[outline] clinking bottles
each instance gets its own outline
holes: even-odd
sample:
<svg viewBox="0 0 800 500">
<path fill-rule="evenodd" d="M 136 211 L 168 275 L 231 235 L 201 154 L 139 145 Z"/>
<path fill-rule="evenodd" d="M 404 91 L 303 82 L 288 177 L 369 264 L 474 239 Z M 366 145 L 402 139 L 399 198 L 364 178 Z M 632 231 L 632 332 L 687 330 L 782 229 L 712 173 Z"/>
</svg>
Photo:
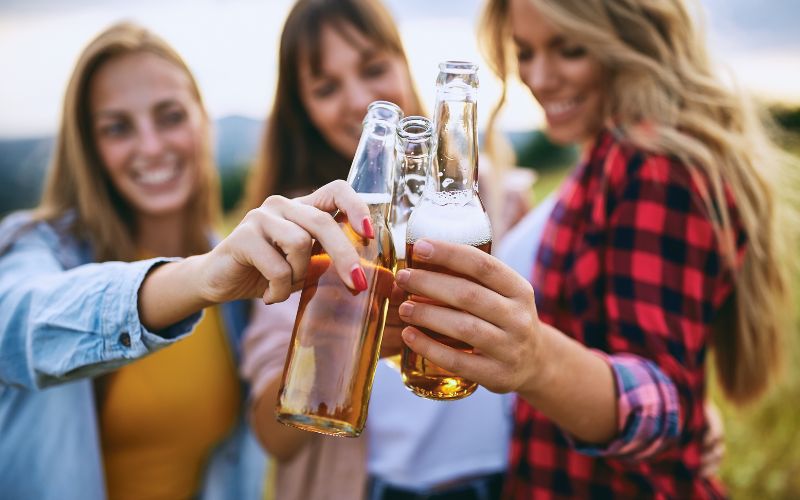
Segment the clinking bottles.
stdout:
<svg viewBox="0 0 800 500">
<path fill-rule="evenodd" d="M 347 180 L 369 205 L 375 236 L 373 240 L 364 239 L 354 232 L 342 213 L 335 217 L 359 253 L 369 288 L 360 294 L 350 290 L 334 271 L 329 255 L 315 242 L 306 276 L 283 376 L 276 413 L 279 421 L 303 429 L 327 434 L 355 437 L 363 430 L 391 290 L 396 259 L 387 222 L 394 181 L 396 126 L 403 112 L 392 103 L 377 100 L 369 106 L 359 144 Z"/>
<path fill-rule="evenodd" d="M 478 77 L 476 65 L 468 62 L 449 61 L 439 64 L 434 123 L 435 129 L 433 163 L 422 198 L 409 219 L 406 240 L 406 266 L 448 272 L 414 260 L 414 243 L 421 238 L 437 239 L 474 246 L 486 252 L 490 252 L 492 239 L 490 222 L 478 195 L 477 185 L 478 151 L 476 117 Z M 416 394 L 431 399 L 453 400 L 468 396 L 476 390 L 477 384 L 442 369 L 404 346 L 401 362 L 401 371 L 405 385 Z M 427 335 L 451 347 L 471 353 L 472 346 L 426 329 L 420 329 Z M 431 302 L 428 298 L 411 295 L 411 300 Z"/>
</svg>

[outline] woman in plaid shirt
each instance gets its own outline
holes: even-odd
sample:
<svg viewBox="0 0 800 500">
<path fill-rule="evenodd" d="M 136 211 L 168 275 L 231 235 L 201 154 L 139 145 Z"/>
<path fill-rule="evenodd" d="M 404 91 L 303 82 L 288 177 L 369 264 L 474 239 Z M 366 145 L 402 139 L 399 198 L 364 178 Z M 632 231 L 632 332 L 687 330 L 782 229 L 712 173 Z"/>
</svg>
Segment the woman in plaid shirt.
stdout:
<svg viewBox="0 0 800 500">
<path fill-rule="evenodd" d="M 403 289 L 452 305 L 452 309 L 407 301 L 399 311 L 407 324 L 428 327 L 474 345 L 476 354 L 464 354 L 432 340 L 412 326 L 403 331 L 403 340 L 414 350 L 439 365 L 499 392 L 514 391 L 519 394 L 506 495 L 515 498 L 605 498 L 612 497 L 713 498 L 725 495 L 719 483 L 700 474 L 701 439 L 707 423 L 703 412 L 707 351 L 713 347 L 720 382 L 727 396 L 739 403 L 751 402 L 766 389 L 779 359 L 779 333 L 788 326 L 790 304 L 787 242 L 793 242 L 796 214 L 777 201 L 779 182 L 788 187 L 788 161 L 769 140 L 750 105 L 714 78 L 704 47 L 683 0 L 490 0 L 483 17 L 482 34 L 493 69 L 505 81 L 515 54 L 520 77 L 544 109 L 551 139 L 583 144 L 582 160 L 560 190 L 529 283 L 493 257 L 469 247 L 427 240 L 415 243 L 415 255 L 470 279 L 418 270 L 401 270 L 396 279 Z"/>
</svg>

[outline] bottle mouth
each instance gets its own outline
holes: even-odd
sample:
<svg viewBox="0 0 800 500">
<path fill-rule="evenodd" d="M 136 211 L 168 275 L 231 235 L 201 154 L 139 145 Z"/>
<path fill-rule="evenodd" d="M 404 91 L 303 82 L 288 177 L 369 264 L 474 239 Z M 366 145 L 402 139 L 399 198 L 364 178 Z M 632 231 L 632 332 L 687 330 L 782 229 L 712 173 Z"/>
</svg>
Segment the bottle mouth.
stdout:
<svg viewBox="0 0 800 500">
<path fill-rule="evenodd" d="M 393 103 L 388 101 L 374 101 L 368 105 L 366 114 L 362 123 L 365 124 L 369 120 L 380 120 L 395 124 L 401 119 L 403 118 L 404 114 L 400 107 Z"/>
<path fill-rule="evenodd" d="M 465 61 L 444 61 L 439 64 L 439 71 L 441 72 L 453 74 L 472 74 L 477 72 L 479 67 L 476 63 Z"/>
<path fill-rule="evenodd" d="M 402 119 L 399 123 L 397 129 L 398 136 L 405 140 L 414 141 L 420 141 L 429 139 L 432 135 L 432 123 L 428 118 L 420 116 L 409 116 Z"/>
</svg>

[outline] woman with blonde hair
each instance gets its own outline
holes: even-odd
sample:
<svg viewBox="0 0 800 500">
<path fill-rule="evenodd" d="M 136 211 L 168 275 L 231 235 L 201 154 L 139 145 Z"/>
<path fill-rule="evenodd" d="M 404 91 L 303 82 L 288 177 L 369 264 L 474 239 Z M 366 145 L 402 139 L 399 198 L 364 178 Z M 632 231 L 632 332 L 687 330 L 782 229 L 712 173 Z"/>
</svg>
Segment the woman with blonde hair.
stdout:
<svg viewBox="0 0 800 500">
<path fill-rule="evenodd" d="M 797 228 L 795 165 L 769 140 L 750 102 L 715 78 L 694 18 L 682 0 L 489 0 L 482 21 L 483 41 L 494 70 L 504 81 L 514 67 L 544 111 L 551 139 L 583 144 L 582 159 L 560 190 L 543 235 L 530 284 L 492 257 L 472 249 L 435 241 L 416 241 L 413 253 L 429 265 L 441 265 L 468 279 L 412 269 L 397 273 L 397 282 L 404 290 L 443 302 L 453 309 L 412 302 L 401 304 L 400 316 L 411 325 L 426 327 L 474 345 L 479 354 L 463 354 L 434 341 L 411 326 L 402 335 L 412 349 L 441 366 L 499 392 L 517 392 L 515 428 L 505 493 L 512 498 L 714 498 L 724 496 L 722 484 L 701 474 L 701 442 L 707 423 L 702 407 L 706 392 L 706 358 L 711 350 L 724 394 L 738 404 L 752 402 L 767 390 L 780 360 L 780 334 L 793 326 L 790 287 Z"/>
<path fill-rule="evenodd" d="M 35 211 L 10 215 L 0 225 L 0 436 L 0 490 L 6 499 L 91 499 L 261 498 L 265 462 L 243 419 L 244 390 L 236 370 L 241 335 L 252 297 L 272 302 L 283 300 L 302 282 L 313 237 L 324 243 L 345 283 L 354 288 L 352 274 L 360 270 L 358 256 L 332 218 L 322 213 L 342 208 L 352 220 L 369 221 L 367 207 L 344 182 L 333 183 L 302 199 L 270 198 L 251 211 L 227 238 L 214 245 L 213 228 L 219 206 L 217 181 L 208 141 L 209 122 L 195 81 L 183 60 L 166 42 L 140 26 L 122 22 L 101 32 L 81 53 L 67 88 L 56 147 L 42 202 Z"/>
</svg>

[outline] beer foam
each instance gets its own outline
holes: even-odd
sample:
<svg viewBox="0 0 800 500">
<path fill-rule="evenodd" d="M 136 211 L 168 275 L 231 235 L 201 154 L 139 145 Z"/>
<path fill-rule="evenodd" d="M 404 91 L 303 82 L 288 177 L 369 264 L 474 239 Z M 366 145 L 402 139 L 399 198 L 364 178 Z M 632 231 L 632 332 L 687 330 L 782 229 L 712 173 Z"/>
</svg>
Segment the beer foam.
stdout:
<svg viewBox="0 0 800 500">
<path fill-rule="evenodd" d="M 405 259 L 405 249 L 407 226 L 404 222 L 402 224 L 391 226 L 391 232 L 392 238 L 395 249 L 396 259 Z"/>
<path fill-rule="evenodd" d="M 477 199 L 464 204 L 458 203 L 447 203 L 441 204 L 428 201 L 422 203 L 416 207 L 409 221 L 406 242 L 411 244 L 422 238 L 427 238 L 477 246 L 491 241 L 491 228 L 488 217 L 477 201 Z M 446 198 L 459 196 L 447 196 L 443 193 L 437 193 L 441 201 Z"/>
<path fill-rule="evenodd" d="M 387 204 L 391 203 L 391 193 L 357 193 L 360 198 L 368 205 Z"/>
</svg>

